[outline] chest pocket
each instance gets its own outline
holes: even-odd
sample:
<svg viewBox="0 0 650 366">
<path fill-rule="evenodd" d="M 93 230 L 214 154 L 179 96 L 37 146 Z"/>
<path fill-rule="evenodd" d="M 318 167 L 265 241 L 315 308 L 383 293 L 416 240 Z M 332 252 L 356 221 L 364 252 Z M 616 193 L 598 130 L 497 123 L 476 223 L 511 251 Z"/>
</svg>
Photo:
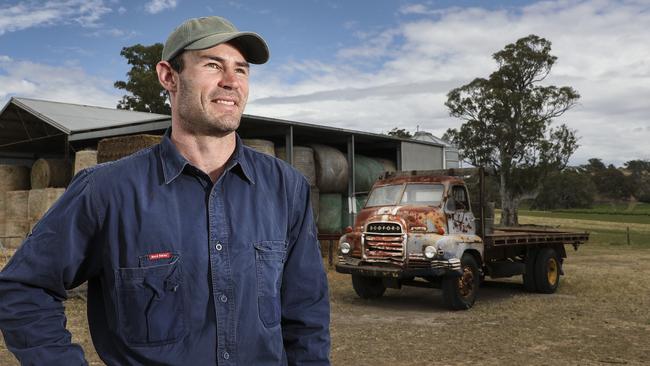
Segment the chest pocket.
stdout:
<svg viewBox="0 0 650 366">
<path fill-rule="evenodd" d="M 118 300 L 118 310 L 119 328 L 127 343 L 139 345 L 158 345 L 170 343 L 177 341 L 185 335 L 187 327 L 185 319 L 184 306 L 184 290 L 179 256 L 175 255 L 169 263 L 147 267 L 135 268 L 119 268 L 116 272 L 116 280 Z"/>
<path fill-rule="evenodd" d="M 266 327 L 273 327 L 279 324 L 281 316 L 280 299 L 280 291 L 283 269 L 287 253 L 287 243 L 284 241 L 263 241 L 254 243 L 255 253 L 259 315 L 262 322 Z"/>
</svg>

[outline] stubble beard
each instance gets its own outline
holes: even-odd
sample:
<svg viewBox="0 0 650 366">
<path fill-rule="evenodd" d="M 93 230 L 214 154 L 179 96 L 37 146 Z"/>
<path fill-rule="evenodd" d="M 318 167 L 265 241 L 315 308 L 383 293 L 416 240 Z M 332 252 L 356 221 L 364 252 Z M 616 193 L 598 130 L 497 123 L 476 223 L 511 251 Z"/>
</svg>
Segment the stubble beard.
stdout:
<svg viewBox="0 0 650 366">
<path fill-rule="evenodd" d="M 211 101 L 217 96 L 211 96 L 205 103 L 201 103 L 199 95 L 193 95 L 190 91 L 192 87 L 191 84 L 180 79 L 178 92 L 176 96 L 178 100 L 177 106 L 181 124 L 186 131 L 194 135 L 201 136 L 212 136 L 221 137 L 229 134 L 236 130 L 239 126 L 241 118 L 241 112 L 234 114 L 225 114 L 220 116 L 212 115 L 209 110 L 203 108 L 205 105 L 207 109 L 213 105 Z M 239 102 L 245 104 L 245 100 Z"/>
</svg>

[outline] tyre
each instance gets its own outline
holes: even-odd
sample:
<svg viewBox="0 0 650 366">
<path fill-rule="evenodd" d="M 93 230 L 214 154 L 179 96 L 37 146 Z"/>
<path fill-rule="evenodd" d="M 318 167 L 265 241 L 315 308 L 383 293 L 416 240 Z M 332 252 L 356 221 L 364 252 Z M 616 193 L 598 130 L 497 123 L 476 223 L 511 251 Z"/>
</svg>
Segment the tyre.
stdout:
<svg viewBox="0 0 650 366">
<path fill-rule="evenodd" d="M 442 279 L 442 286 L 443 298 L 446 306 L 452 310 L 465 310 L 471 308 L 475 301 L 479 286 L 480 278 L 479 268 L 475 258 L 470 254 L 465 253 L 461 259 L 461 264 L 462 274 L 459 276 L 447 276 Z"/>
<path fill-rule="evenodd" d="M 367 299 L 379 298 L 385 293 L 386 287 L 384 286 L 381 278 L 361 276 L 362 275 L 352 275 L 352 284 L 355 291 L 360 298 Z"/>
<path fill-rule="evenodd" d="M 535 265 L 538 252 L 538 248 L 529 248 L 526 254 L 525 267 L 525 271 L 523 275 L 523 284 L 525 289 L 530 292 L 536 292 L 535 273 Z"/>
<path fill-rule="evenodd" d="M 555 292 L 559 286 L 561 269 L 561 263 L 555 250 L 551 248 L 542 248 L 539 252 L 535 261 L 534 278 L 537 292 L 550 294 Z"/>
</svg>

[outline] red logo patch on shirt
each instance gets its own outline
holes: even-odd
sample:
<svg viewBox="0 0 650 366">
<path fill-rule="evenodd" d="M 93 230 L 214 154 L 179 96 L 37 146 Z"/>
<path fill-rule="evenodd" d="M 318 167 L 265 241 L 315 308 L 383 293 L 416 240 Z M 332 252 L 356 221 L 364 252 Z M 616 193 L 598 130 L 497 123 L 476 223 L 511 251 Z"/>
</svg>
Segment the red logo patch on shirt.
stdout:
<svg viewBox="0 0 650 366">
<path fill-rule="evenodd" d="M 148 259 L 151 260 L 168 259 L 172 257 L 172 253 L 170 252 L 163 252 L 159 253 L 148 254 Z"/>
</svg>

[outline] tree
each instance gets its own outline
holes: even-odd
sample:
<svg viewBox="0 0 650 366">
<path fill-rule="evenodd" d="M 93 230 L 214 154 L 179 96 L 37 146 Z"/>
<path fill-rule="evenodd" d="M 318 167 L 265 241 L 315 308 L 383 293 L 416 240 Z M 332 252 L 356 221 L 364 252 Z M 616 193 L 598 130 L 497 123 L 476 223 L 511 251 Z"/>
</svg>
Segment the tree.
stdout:
<svg viewBox="0 0 650 366">
<path fill-rule="evenodd" d="M 623 164 L 630 173 L 630 186 L 635 197 L 640 201 L 650 203 L 650 161 L 644 160 L 631 160 Z"/>
<path fill-rule="evenodd" d="M 580 95 L 570 87 L 543 86 L 539 85 L 549 74 L 557 58 L 551 55 L 551 42 L 530 34 L 492 55 L 499 68 L 486 79 L 478 77 L 468 84 L 449 91 L 446 104 L 452 116 L 464 120 L 459 129 L 449 129 L 445 136 L 459 148 L 463 157 L 475 166 L 494 167 L 499 177 L 502 214 L 501 225 L 518 225 L 517 213 L 520 197 L 525 193 L 536 190 L 541 179 L 550 172 L 562 169 L 578 146 L 575 132 L 563 124 L 557 127 L 551 127 L 552 121 L 574 106 Z"/>
<path fill-rule="evenodd" d="M 122 48 L 121 55 L 127 59 L 128 64 L 132 65 L 131 70 L 127 73 L 128 81 L 117 81 L 113 84 L 116 88 L 126 90 L 129 94 L 124 95 L 118 103 L 117 108 L 146 112 L 164 114 L 171 114 L 171 108 L 167 101 L 167 93 L 159 83 L 156 71 L 156 65 L 160 59 L 163 47 L 162 43 L 158 43 L 148 46 L 138 44 L 131 46 Z"/>
<path fill-rule="evenodd" d="M 593 158 L 588 160 L 589 164 L 581 166 L 581 169 L 589 175 L 595 186 L 600 197 L 611 200 L 627 200 L 634 192 L 633 176 L 628 177 L 619 169 L 611 164 L 607 166 L 599 159 Z"/>
<path fill-rule="evenodd" d="M 392 130 L 387 133 L 387 135 L 392 136 L 404 138 L 412 138 L 413 134 L 407 130 L 402 128 L 403 129 L 399 129 L 395 126 Z"/>
<path fill-rule="evenodd" d="M 574 169 L 566 169 L 560 172 L 552 172 L 545 177 L 541 184 L 541 188 L 532 203 L 531 208 L 535 209 L 546 210 L 576 208 L 588 208 L 592 207 L 596 193 L 596 188 L 589 175 Z"/>
</svg>

